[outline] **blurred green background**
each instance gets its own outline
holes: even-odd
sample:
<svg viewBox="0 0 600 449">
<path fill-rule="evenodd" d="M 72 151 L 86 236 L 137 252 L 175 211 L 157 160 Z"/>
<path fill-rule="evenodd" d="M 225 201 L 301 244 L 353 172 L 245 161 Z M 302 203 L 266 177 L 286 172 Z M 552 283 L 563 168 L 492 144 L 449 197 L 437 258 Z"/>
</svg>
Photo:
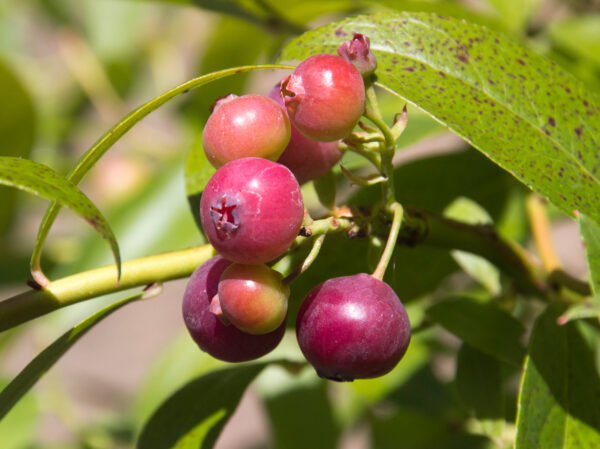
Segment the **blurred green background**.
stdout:
<svg viewBox="0 0 600 449">
<path fill-rule="evenodd" d="M 190 1 L 63 0 L 3 0 L 0 4 L 0 155 L 29 157 L 66 175 L 93 142 L 135 107 L 188 79 L 222 68 L 273 61 L 282 45 L 297 33 L 350 14 L 387 9 L 436 12 L 469 20 L 500 30 L 549 57 L 583 80 L 591 90 L 600 91 L 600 1 L 572 0 L 364 1 L 354 0 L 286 1 L 264 0 Z M 322 382 L 306 369 L 298 379 L 277 368 L 268 368 L 245 399 L 238 419 L 229 426 L 219 444 L 221 448 L 328 448 L 397 447 L 396 437 L 401 432 L 406 448 L 477 448 L 501 446 L 502 440 L 489 440 L 455 397 L 452 360 L 458 349 L 457 341 L 435 330 L 415 337 L 401 370 L 377 380 L 343 385 Z M 0 448 L 98 448 L 131 447 L 143 420 L 162 399 L 189 378 L 221 364 L 200 353 L 182 329 L 178 313 L 183 282 L 168 287 L 165 295 L 149 304 L 135 304 L 92 331 L 0 425 Z M 201 150 L 200 134 L 213 100 L 228 93 L 267 93 L 285 72 L 270 71 L 230 77 L 185 95 L 152 113 L 114 146 L 80 185 L 106 216 L 117 236 L 124 260 L 203 243 L 186 198 L 184 171 L 186 159 Z M 474 165 L 504 193 L 478 191 L 477 199 L 508 236 L 527 242 L 527 229 L 523 221 L 521 188 L 479 155 L 470 152 L 440 156 L 436 153 L 465 149 L 463 144 L 421 112 L 411 108 L 399 164 L 413 164 L 406 170 L 406 199 L 440 212 L 456 198 L 478 189 L 479 181 L 459 168 Z M 0 298 L 22 290 L 27 279 L 29 258 L 47 202 L 15 190 L 0 186 Z M 105 243 L 69 211 L 63 210 L 51 233 L 44 251 L 43 265 L 51 279 L 112 262 Z M 10 379 L 38 352 L 67 328 L 112 298 L 104 298 L 76 306 L 0 335 L 0 378 Z M 400 256 L 393 265 L 392 284 L 406 300 L 429 295 L 458 268 L 449 255 L 429 249 L 412 255 L 415 265 L 403 268 Z M 438 169 L 440 178 L 448 175 L 444 197 L 423 188 L 418 173 Z M 301 359 L 292 333 L 275 355 Z M 382 95 L 383 110 L 389 119 L 404 106 L 390 95 Z M 430 275 L 407 290 L 399 276 L 415 276 L 426 266 Z M 320 210 L 311 184 L 302 188 L 310 208 Z M 413 305 L 410 316 L 419 322 L 424 302 Z M 317 266 L 307 285 L 326 274 Z M 503 379 L 511 383 L 511 369 L 503 366 Z M 359 161 L 346 159 L 344 165 L 353 169 Z M 455 178 L 448 174 L 448 163 L 456 167 Z M 337 252 L 335 241 L 329 244 L 329 254 Z M 354 195 L 346 187 L 341 196 Z M 327 268 L 327 250 L 321 264 Z"/>
</svg>

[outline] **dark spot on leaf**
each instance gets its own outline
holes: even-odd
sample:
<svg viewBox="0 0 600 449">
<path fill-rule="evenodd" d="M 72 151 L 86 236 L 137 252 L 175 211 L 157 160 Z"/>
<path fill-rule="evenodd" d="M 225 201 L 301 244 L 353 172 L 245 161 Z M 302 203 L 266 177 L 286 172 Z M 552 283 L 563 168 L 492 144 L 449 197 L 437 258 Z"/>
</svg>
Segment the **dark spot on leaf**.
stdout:
<svg viewBox="0 0 600 449">
<path fill-rule="evenodd" d="M 446 74 L 444 72 L 440 71 L 438 72 L 442 77 L 446 78 Z"/>
<path fill-rule="evenodd" d="M 527 65 L 526 64 L 522 59 L 518 58 L 517 57 L 516 61 L 523 66 Z"/>
<path fill-rule="evenodd" d="M 414 67 L 406 67 L 404 70 L 408 72 L 414 72 Z"/>
<path fill-rule="evenodd" d="M 548 118 L 548 123 L 549 125 L 554 127 L 556 123 L 554 117 L 550 116 Z"/>
<path fill-rule="evenodd" d="M 339 37 L 343 36 L 347 36 L 347 33 L 340 28 L 339 28 L 335 30 L 335 35 Z"/>
<path fill-rule="evenodd" d="M 574 129 L 575 132 L 578 138 L 580 138 L 582 134 L 583 129 L 583 125 L 580 126 Z"/>
</svg>

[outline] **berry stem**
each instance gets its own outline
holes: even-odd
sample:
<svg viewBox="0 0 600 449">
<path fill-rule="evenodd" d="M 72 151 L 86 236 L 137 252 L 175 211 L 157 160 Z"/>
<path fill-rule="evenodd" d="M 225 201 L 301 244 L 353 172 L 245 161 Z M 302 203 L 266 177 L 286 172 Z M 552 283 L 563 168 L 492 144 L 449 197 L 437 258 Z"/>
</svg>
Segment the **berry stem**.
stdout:
<svg viewBox="0 0 600 449">
<path fill-rule="evenodd" d="M 379 262 L 372 276 L 377 279 L 382 280 L 394 250 L 401 226 L 404 213 L 402 206 L 396 202 L 391 207 L 393 211 L 393 220 L 385 247 Z"/>
<path fill-rule="evenodd" d="M 292 282 L 301 274 L 309 268 L 316 259 L 320 251 L 326 236 L 326 233 L 316 238 L 311 249 L 311 250 L 303 262 L 301 266 L 296 269 L 289 275 L 283 281 L 285 285 L 289 285 Z"/>
</svg>

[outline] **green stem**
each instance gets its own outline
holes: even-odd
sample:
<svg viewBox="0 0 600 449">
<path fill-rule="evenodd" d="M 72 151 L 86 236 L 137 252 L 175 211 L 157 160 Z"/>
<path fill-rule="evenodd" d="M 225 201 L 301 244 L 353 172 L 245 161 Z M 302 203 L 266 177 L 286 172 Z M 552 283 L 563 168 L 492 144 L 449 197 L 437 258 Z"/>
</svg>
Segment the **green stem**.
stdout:
<svg viewBox="0 0 600 449">
<path fill-rule="evenodd" d="M 209 244 L 195 248 L 166 253 L 124 262 L 121 280 L 116 286 L 117 268 L 113 265 L 80 273 L 52 282 L 44 289 L 28 291 L 0 302 L 0 332 L 60 308 L 106 294 L 122 290 L 189 276 L 198 266 L 212 256 L 213 250 Z M 492 226 L 473 225 L 452 220 L 437 214 L 405 207 L 397 240 L 398 244 L 413 246 L 421 244 L 448 249 L 463 250 L 486 258 L 512 279 L 517 289 L 522 293 L 534 295 L 544 299 L 549 297 L 551 287 L 542 270 L 532 264 L 527 255 L 519 246 L 500 237 Z M 342 218 L 330 217 L 326 219 L 316 220 L 303 228 L 291 251 L 306 241 L 308 236 L 320 236 L 332 233 L 346 232 L 350 237 L 370 234 L 372 228 L 362 217 Z M 381 226 L 381 234 L 385 239 L 387 227 Z"/>
<path fill-rule="evenodd" d="M 316 259 L 320 251 L 326 236 L 326 234 L 322 234 L 316 238 L 310 251 L 300 267 L 299 267 L 284 279 L 284 284 L 290 284 L 294 280 L 301 274 L 309 268 Z"/>
<path fill-rule="evenodd" d="M 371 162 L 378 171 L 381 171 L 381 165 L 380 154 L 368 151 L 359 145 L 354 145 L 354 143 L 348 143 L 340 142 L 337 147 L 342 151 L 351 151 L 361 155 Z"/>
<path fill-rule="evenodd" d="M 372 275 L 377 279 L 382 280 L 394 250 L 402 223 L 403 215 L 403 208 L 399 203 L 395 203 L 392 205 L 393 211 L 393 220 L 385 247 L 379 262 Z"/>
<path fill-rule="evenodd" d="M 385 150 L 393 149 L 395 145 L 395 140 L 393 134 L 391 130 L 387 125 L 382 118 L 380 118 L 377 114 L 367 108 L 363 114 L 363 115 L 374 124 L 379 128 L 383 135 L 385 140 Z"/>
<path fill-rule="evenodd" d="M 122 266 L 122 274 L 119 284 L 116 284 L 117 272 L 115 265 L 108 266 L 72 275 L 49 283 L 46 288 L 38 290 L 30 290 L 0 302 L 0 332 L 60 308 L 88 299 L 110 293 L 127 289 L 190 276 L 196 268 L 213 255 L 213 249 L 209 244 L 190 249 L 159 254 L 147 257 L 124 262 Z"/>
</svg>

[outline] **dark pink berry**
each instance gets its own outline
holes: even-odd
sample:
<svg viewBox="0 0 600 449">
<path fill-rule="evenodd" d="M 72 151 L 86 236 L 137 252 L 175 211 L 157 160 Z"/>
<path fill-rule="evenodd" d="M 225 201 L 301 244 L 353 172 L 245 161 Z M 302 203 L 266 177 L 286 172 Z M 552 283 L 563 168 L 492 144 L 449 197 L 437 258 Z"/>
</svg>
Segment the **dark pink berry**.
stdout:
<svg viewBox="0 0 600 449">
<path fill-rule="evenodd" d="M 231 261 L 242 264 L 261 264 L 275 259 L 286 251 L 298 235 L 304 215 L 304 206 L 298 182 L 289 169 L 280 164 L 261 158 L 243 158 L 229 162 L 216 171 L 206 186 L 201 198 L 200 211 L 202 226 L 209 241 L 221 255 Z"/>
<path fill-rule="evenodd" d="M 282 275 L 264 264 L 254 265 L 232 264 L 223 272 L 218 288 L 218 297 L 220 308 L 226 320 L 239 329 L 250 334 L 264 334 L 272 331 L 279 327 L 284 320 L 287 314 L 289 291 L 289 287 L 284 284 Z"/>
<path fill-rule="evenodd" d="M 283 81 L 281 90 L 291 122 L 296 126 L 301 133 L 310 138 L 321 141 L 331 141 L 341 139 L 350 134 L 364 111 L 365 99 L 364 83 L 361 75 L 355 67 L 347 60 L 337 55 L 319 54 L 310 57 L 298 65 L 292 74 Z"/>
<path fill-rule="evenodd" d="M 192 337 L 201 349 L 215 358 L 229 362 L 242 362 L 258 358 L 268 353 L 278 345 L 282 338 L 285 331 L 285 322 L 272 332 L 261 335 L 253 335 L 242 332 L 233 325 L 227 326 L 209 310 L 211 299 L 217 294 L 219 281 L 223 271 L 232 263 L 219 256 L 216 256 L 207 261 L 192 274 L 185 291 L 182 308 L 184 321 Z"/>
<path fill-rule="evenodd" d="M 371 378 L 383 375 L 392 370 L 404 355 L 410 340 L 410 323 L 403 305 L 389 285 L 367 274 L 359 274 L 351 276 L 341 277 L 328 280 L 314 288 L 308 295 L 302 304 L 297 317 L 296 330 L 299 345 L 304 355 L 313 366 L 319 376 L 338 381 L 349 381 L 359 378 Z"/>
<path fill-rule="evenodd" d="M 233 94 L 217 101 L 213 111 L 206 124 L 202 135 L 204 151 L 210 163 L 217 168 L 232 160 L 244 157 L 260 157 L 276 161 L 282 153 L 290 139 L 290 123 L 284 109 L 278 103 L 267 97 L 259 95 L 247 95 L 239 97 Z"/>
<path fill-rule="evenodd" d="M 278 161 L 290 169 L 296 177 L 300 184 L 316 179 L 326 174 L 341 158 L 342 154 L 338 147 L 338 141 L 327 142 L 323 142 L 311 139 L 301 134 L 293 124 L 291 124 L 291 138 L 285 150 Z M 280 83 L 269 92 L 269 97 L 277 101 L 280 105 L 284 106 L 284 102 L 280 90 Z"/>
</svg>

